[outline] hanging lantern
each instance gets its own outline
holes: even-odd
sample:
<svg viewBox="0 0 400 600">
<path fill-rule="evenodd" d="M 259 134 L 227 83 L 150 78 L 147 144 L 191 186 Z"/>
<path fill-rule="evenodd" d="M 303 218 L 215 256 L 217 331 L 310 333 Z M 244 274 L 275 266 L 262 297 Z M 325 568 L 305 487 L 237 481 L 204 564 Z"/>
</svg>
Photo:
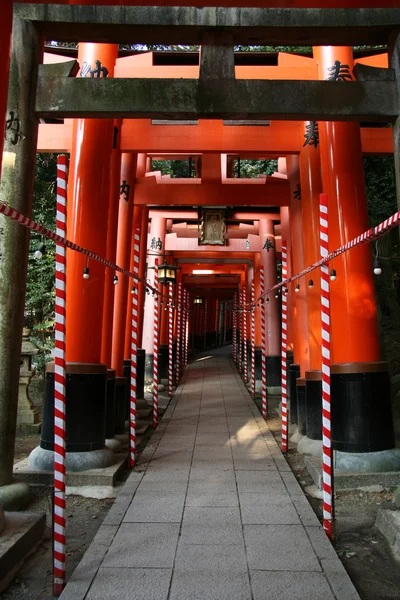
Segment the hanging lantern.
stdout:
<svg viewBox="0 0 400 600">
<path fill-rule="evenodd" d="M 177 283 L 176 282 L 176 272 L 179 268 L 177 266 L 170 264 L 164 263 L 158 267 L 158 281 L 164 285 L 173 284 Z"/>
<path fill-rule="evenodd" d="M 308 284 L 310 289 L 313 289 L 314 285 L 314 283 L 312 279 L 309 280 L 309 284 Z"/>
<path fill-rule="evenodd" d="M 373 266 L 374 274 L 377 275 L 381 275 L 382 271 L 382 269 L 380 265 L 379 258 L 377 257 L 375 257 L 373 262 Z"/>
<path fill-rule="evenodd" d="M 334 269 L 333 268 L 330 272 L 330 279 L 331 281 L 335 281 L 337 276 L 336 270 Z"/>
<path fill-rule="evenodd" d="M 83 278 L 85 279 L 89 279 L 89 267 L 85 267 L 83 273 Z"/>
<path fill-rule="evenodd" d="M 298 293 L 299 293 L 300 289 L 300 285 L 298 283 L 295 288 L 295 292 Z"/>
<path fill-rule="evenodd" d="M 40 260 L 47 250 L 45 244 L 43 243 L 41 243 L 35 252 L 34 255 L 36 259 Z"/>
<path fill-rule="evenodd" d="M 193 303 L 197 305 L 202 305 L 203 303 L 203 298 L 199 297 L 195 297 L 197 298 L 194 298 Z"/>
</svg>

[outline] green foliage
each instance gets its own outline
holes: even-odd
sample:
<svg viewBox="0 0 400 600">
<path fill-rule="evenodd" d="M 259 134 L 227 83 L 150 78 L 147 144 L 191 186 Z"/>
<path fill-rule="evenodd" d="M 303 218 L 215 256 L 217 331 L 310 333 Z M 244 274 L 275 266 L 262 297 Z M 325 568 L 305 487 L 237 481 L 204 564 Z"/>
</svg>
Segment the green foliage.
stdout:
<svg viewBox="0 0 400 600">
<path fill-rule="evenodd" d="M 259 175 L 263 174 L 269 176 L 277 171 L 277 160 L 240 160 L 240 178 L 258 178 Z M 239 163 L 236 159 L 234 167 L 234 176 L 237 177 L 239 176 Z"/>
<path fill-rule="evenodd" d="M 169 175 L 173 178 L 187 178 L 195 176 L 194 169 L 194 160 L 192 163 L 192 171 L 190 175 L 189 161 L 183 160 L 153 160 L 152 165 L 153 171 L 160 171 L 162 175 Z"/>
<path fill-rule="evenodd" d="M 32 329 L 32 341 L 37 344 L 41 352 L 35 360 L 36 370 L 43 373 L 51 351 L 54 345 L 53 336 L 54 325 L 55 277 L 55 244 L 50 240 L 43 240 L 39 234 L 31 231 L 30 247 L 29 251 L 25 311 L 26 324 Z M 38 154 L 33 207 L 33 219 L 51 229 L 55 229 L 56 204 L 55 197 L 56 167 L 56 154 Z M 40 260 L 33 255 L 43 241 L 47 249 Z"/>
<path fill-rule="evenodd" d="M 366 184 L 368 208 L 371 222 L 371 224 L 375 226 L 397 211 L 396 189 L 395 182 L 394 161 L 393 157 L 372 156 L 364 157 L 364 167 Z"/>
</svg>

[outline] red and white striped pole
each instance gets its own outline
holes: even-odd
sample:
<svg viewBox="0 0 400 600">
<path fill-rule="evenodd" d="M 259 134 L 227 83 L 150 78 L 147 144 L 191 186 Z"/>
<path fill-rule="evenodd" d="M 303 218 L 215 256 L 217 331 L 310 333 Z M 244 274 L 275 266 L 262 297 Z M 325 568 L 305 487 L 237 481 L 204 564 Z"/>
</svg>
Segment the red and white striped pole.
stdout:
<svg viewBox="0 0 400 600">
<path fill-rule="evenodd" d="M 176 385 L 180 385 L 179 384 L 181 373 L 181 368 L 180 364 L 181 360 L 182 334 L 182 283 L 180 282 L 178 283 L 177 306 L 177 333 L 176 356 Z"/>
<path fill-rule="evenodd" d="M 228 313 L 227 309 L 227 305 L 226 301 L 224 301 L 223 310 L 223 321 L 224 325 L 223 336 L 223 343 L 225 346 L 227 339 L 227 317 Z"/>
<path fill-rule="evenodd" d="M 130 398 L 130 420 L 129 428 L 130 432 L 129 447 L 129 465 L 132 469 L 135 465 L 136 459 L 136 411 L 137 389 L 137 361 L 138 327 L 138 285 L 136 281 L 133 286 L 132 303 L 131 345 L 131 375 Z M 140 228 L 136 227 L 134 233 L 133 264 L 133 272 L 135 276 L 139 277 L 139 263 L 140 241 Z"/>
<path fill-rule="evenodd" d="M 262 377 L 262 403 L 261 410 L 263 418 L 267 421 L 267 371 L 266 367 L 267 345 L 266 318 L 266 305 L 265 307 L 266 298 L 264 297 L 265 289 L 264 267 L 261 264 L 260 269 L 260 280 L 261 302 L 261 319 L 262 341 L 261 361 Z"/>
<path fill-rule="evenodd" d="M 233 319 L 232 343 L 232 353 L 233 359 L 236 364 L 237 360 L 237 296 L 235 292 L 233 300 L 233 311 L 232 315 Z"/>
<path fill-rule="evenodd" d="M 204 333 L 203 346 L 205 350 L 207 347 L 207 332 L 208 312 L 208 303 L 207 299 L 205 299 L 204 304 Z"/>
<path fill-rule="evenodd" d="M 153 428 L 156 429 L 158 425 L 158 364 L 159 342 L 159 309 L 160 303 L 157 293 L 154 299 L 154 327 L 153 350 Z M 154 288 L 158 290 L 158 268 L 159 260 L 155 258 L 154 271 Z"/>
<path fill-rule="evenodd" d="M 168 394 L 171 399 L 173 392 L 173 329 L 174 307 L 174 295 L 173 285 L 170 283 L 168 287 L 169 296 L 168 309 Z"/>
<path fill-rule="evenodd" d="M 281 354 L 282 392 L 282 440 L 281 444 L 282 452 L 286 454 L 288 447 L 288 429 L 287 406 L 287 289 L 284 284 L 282 288 L 282 350 Z M 287 242 L 282 240 L 282 282 L 287 278 Z"/>
<path fill-rule="evenodd" d="M 331 344 L 330 309 L 330 291 L 329 268 L 325 263 L 321 268 L 321 312 L 322 334 L 322 405 L 323 469 L 323 526 L 328 537 L 332 540 L 335 534 L 334 521 L 335 517 L 334 508 L 334 486 L 333 463 L 333 454 L 331 436 L 331 396 L 330 375 L 331 365 L 330 348 Z M 320 194 L 320 250 L 321 258 L 325 258 L 329 254 L 328 243 L 328 199 L 326 194 Z"/>
<path fill-rule="evenodd" d="M 242 373 L 244 368 L 243 355 L 243 313 L 244 309 L 243 304 L 243 295 L 241 291 L 239 289 L 239 306 L 240 310 L 239 315 L 239 332 L 240 336 L 239 351 L 239 373 Z"/>
<path fill-rule="evenodd" d="M 244 382 L 247 383 L 248 381 L 248 363 L 247 340 L 247 310 L 248 312 L 247 303 L 247 295 L 245 287 L 243 290 L 243 326 L 244 338 L 243 351 L 244 355 L 243 359 L 244 367 L 243 366 Z"/>
<path fill-rule="evenodd" d="M 65 510 L 66 506 L 65 497 L 66 475 L 66 367 L 65 352 L 66 314 L 65 310 L 66 302 L 66 247 L 60 244 L 56 244 L 56 263 L 55 286 L 56 291 L 55 304 L 55 357 L 54 380 L 54 494 L 53 517 L 53 589 L 56 596 L 61 595 L 66 583 L 66 525 Z M 56 234 L 66 238 L 67 182 L 68 158 L 61 154 L 57 159 L 57 174 Z"/>
<path fill-rule="evenodd" d="M 256 306 L 254 305 L 255 299 L 255 283 L 253 279 L 251 287 L 251 303 L 252 301 L 251 316 L 251 374 L 252 378 L 251 385 L 251 393 L 253 398 L 255 398 L 255 314 Z"/>
<path fill-rule="evenodd" d="M 215 322 L 216 339 L 216 343 L 217 347 L 220 343 L 219 336 L 219 305 L 220 307 L 219 299 L 216 299 L 216 303 Z"/>
<path fill-rule="evenodd" d="M 186 321 L 185 342 L 185 366 L 187 366 L 188 362 L 189 345 L 190 333 L 190 314 L 189 310 L 190 304 L 190 295 L 188 290 L 187 289 L 185 294 L 186 300 Z"/>
<path fill-rule="evenodd" d="M 186 318 L 187 314 L 186 307 L 186 290 L 182 286 L 182 340 L 181 345 L 182 349 L 181 368 L 181 374 L 186 365 L 185 359 L 186 355 L 186 331 L 187 323 Z"/>
</svg>

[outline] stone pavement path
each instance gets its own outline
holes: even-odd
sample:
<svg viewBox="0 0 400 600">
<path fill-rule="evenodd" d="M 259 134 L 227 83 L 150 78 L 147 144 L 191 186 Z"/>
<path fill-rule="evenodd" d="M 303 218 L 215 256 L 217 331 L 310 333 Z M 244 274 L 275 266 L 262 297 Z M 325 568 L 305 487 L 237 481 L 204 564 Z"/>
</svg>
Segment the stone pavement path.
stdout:
<svg viewBox="0 0 400 600">
<path fill-rule="evenodd" d="M 248 393 L 226 352 L 216 351 L 211 356 L 203 355 L 190 365 L 159 427 L 128 480 L 62 595 L 62 600 L 321 600 L 360 600 L 358 595 L 273 437 Z"/>
</svg>

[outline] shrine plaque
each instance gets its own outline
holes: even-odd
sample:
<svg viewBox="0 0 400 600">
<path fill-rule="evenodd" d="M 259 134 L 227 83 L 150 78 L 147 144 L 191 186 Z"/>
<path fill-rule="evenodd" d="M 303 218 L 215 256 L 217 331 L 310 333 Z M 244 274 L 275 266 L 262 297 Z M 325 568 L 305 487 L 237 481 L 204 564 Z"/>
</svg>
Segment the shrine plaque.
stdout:
<svg viewBox="0 0 400 600">
<path fill-rule="evenodd" d="M 225 210 L 220 208 L 220 210 L 214 209 L 216 210 L 203 210 L 201 220 L 199 245 L 225 245 L 226 241 L 226 233 Z"/>
</svg>

